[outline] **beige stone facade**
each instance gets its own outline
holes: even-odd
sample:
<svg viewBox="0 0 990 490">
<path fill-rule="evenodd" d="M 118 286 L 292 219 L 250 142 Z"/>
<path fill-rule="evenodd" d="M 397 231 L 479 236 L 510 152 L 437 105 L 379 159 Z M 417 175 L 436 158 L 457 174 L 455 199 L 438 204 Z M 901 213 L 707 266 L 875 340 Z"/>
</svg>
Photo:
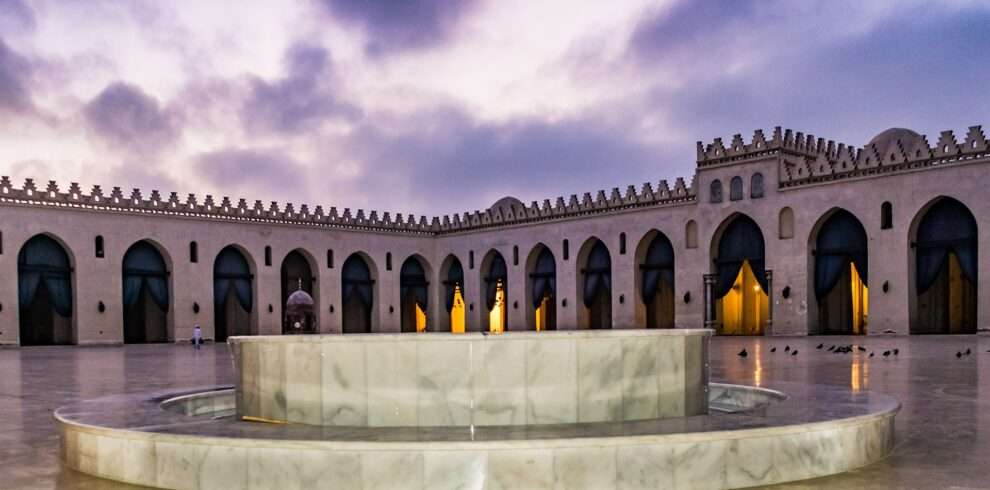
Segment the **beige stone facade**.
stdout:
<svg viewBox="0 0 990 490">
<path fill-rule="evenodd" d="M 127 197 L 117 188 L 106 197 L 98 187 L 85 194 L 74 184 L 64 191 L 53 182 L 42 190 L 30 180 L 18 189 L 5 178 L 0 183 L 0 344 L 20 344 L 18 253 L 28 240 L 41 233 L 58 241 L 70 257 L 72 294 L 71 338 L 76 345 L 123 342 L 122 259 L 129 248 L 141 239 L 151 242 L 165 259 L 170 302 L 166 317 L 168 341 L 188 341 L 197 322 L 208 339 L 214 336 L 214 257 L 231 244 L 248 259 L 254 304 L 244 331 L 256 334 L 282 333 L 281 262 L 291 252 L 299 249 L 311 264 L 317 327 L 321 333 L 341 333 L 342 305 L 341 267 L 356 252 L 367 261 L 373 281 L 372 332 L 400 332 L 400 267 L 412 255 L 422 262 L 428 284 L 427 331 L 449 331 L 451 322 L 444 306 L 446 273 L 451 254 L 463 264 L 467 330 L 484 330 L 488 323 L 484 268 L 495 249 L 507 263 L 507 330 L 531 330 L 533 310 L 530 291 L 532 255 L 541 243 L 550 249 L 556 261 L 555 294 L 557 329 L 588 328 L 580 286 L 586 250 L 595 237 L 603 241 L 610 252 L 611 325 L 615 328 L 644 328 L 646 314 L 640 291 L 644 249 L 657 231 L 669 238 L 675 257 L 673 297 L 674 321 L 677 328 L 706 327 L 706 274 L 713 274 L 720 234 L 735 215 L 746 215 L 758 224 L 765 242 L 765 269 L 772 272 L 768 294 L 772 312 L 763 332 L 771 335 L 816 333 L 819 314 L 814 291 L 814 243 L 821 224 L 836 208 L 850 211 L 866 229 L 869 255 L 869 335 L 890 331 L 906 335 L 918 321 L 918 295 L 915 288 L 915 235 L 923 213 L 944 197 L 961 202 L 978 223 L 977 250 L 990 255 L 990 201 L 984 195 L 990 183 L 990 148 L 979 126 L 971 128 L 963 138 L 944 131 L 935 144 L 908 130 L 886 130 L 860 149 L 777 129 L 769 137 L 758 131 L 748 144 L 737 135 L 731 143 L 698 144 L 698 168 L 690 183 L 658 184 L 527 205 L 506 198 L 487 211 L 431 219 L 317 208 L 222 202 L 135 192 Z M 990 308 L 976 307 L 975 324 L 980 331 L 990 327 Z M 990 289 L 975 281 L 975 305 L 990 305 Z M 990 278 L 990 256 L 978 259 L 978 278 Z M 714 180 L 721 182 L 721 200 L 712 198 Z M 103 238 L 102 258 L 94 250 L 97 235 Z M 884 203 L 889 203 L 889 228 L 882 221 Z M 198 261 L 191 262 L 190 243 L 196 241 Z M 740 177 L 742 193 L 734 193 L 734 177 Z M 753 175 L 762 176 L 762 194 Z"/>
</svg>

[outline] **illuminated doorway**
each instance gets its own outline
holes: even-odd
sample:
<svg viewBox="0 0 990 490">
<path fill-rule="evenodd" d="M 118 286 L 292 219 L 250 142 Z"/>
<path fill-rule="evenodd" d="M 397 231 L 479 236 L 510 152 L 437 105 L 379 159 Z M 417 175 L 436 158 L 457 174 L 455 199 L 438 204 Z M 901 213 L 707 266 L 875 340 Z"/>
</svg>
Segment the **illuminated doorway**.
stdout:
<svg viewBox="0 0 990 490">
<path fill-rule="evenodd" d="M 639 325 L 643 325 L 647 328 L 674 328 L 674 254 L 671 242 L 664 234 L 654 231 L 643 239 L 649 239 L 647 247 L 638 246 L 637 255 L 639 263 L 639 281 L 641 305 L 637 306 L 637 314 Z"/>
<path fill-rule="evenodd" d="M 720 234 L 716 234 L 714 245 L 716 250 L 714 263 L 715 273 L 706 278 L 706 324 L 722 335 L 762 335 L 766 333 L 766 328 L 772 321 L 772 309 L 769 301 L 770 273 L 764 267 L 764 238 L 758 226 L 751 218 L 744 215 L 735 215 Z"/>
<path fill-rule="evenodd" d="M 821 226 L 816 236 L 812 253 L 814 260 L 814 291 L 818 325 L 810 333 L 819 334 L 858 335 L 866 333 L 868 321 L 868 240 L 865 229 L 857 218 L 846 210 L 838 210 L 830 215 Z"/>
<path fill-rule="evenodd" d="M 72 320 L 73 310 L 72 271 L 69 256 L 65 249 L 51 237 L 44 235 L 36 235 L 25 243 L 19 252 L 17 260 L 18 280 L 20 346 L 73 344 L 74 340 Z"/>
<path fill-rule="evenodd" d="M 410 257 L 405 260 L 400 270 L 401 324 L 401 332 L 425 332 L 427 327 L 428 284 L 423 265 L 416 257 Z"/>
<path fill-rule="evenodd" d="M 165 261 L 156 247 L 150 243 L 142 240 L 131 246 L 124 255 L 122 270 L 122 298 L 124 343 L 165 342 L 169 340 L 167 323 L 169 307 L 168 273 Z"/>
<path fill-rule="evenodd" d="M 248 335 L 252 334 L 251 327 L 253 300 L 253 276 L 246 258 L 235 246 L 231 245 L 221 250 L 214 261 L 214 337 L 217 342 L 224 342 L 229 336 Z"/>
<path fill-rule="evenodd" d="M 482 279 L 483 283 L 485 306 L 483 313 L 483 321 L 484 329 L 491 332 L 501 332 L 508 330 L 506 301 L 508 289 L 507 270 L 506 264 L 501 254 L 493 249 L 486 257 L 482 264 L 482 269 L 485 273 Z"/>
<path fill-rule="evenodd" d="M 926 211 L 917 226 L 913 247 L 915 252 L 914 271 L 916 298 L 916 309 L 911 328 L 911 334 L 976 334 L 978 253 L 977 248 L 978 230 L 976 220 L 967 207 L 955 199 L 941 198 Z"/>
<path fill-rule="evenodd" d="M 556 330 L 556 269 L 554 256 L 548 247 L 540 243 L 531 253 L 527 261 L 527 267 L 529 279 L 527 286 L 527 296 L 529 303 L 528 308 L 530 329 L 537 331 L 550 330 Z"/>
<path fill-rule="evenodd" d="M 370 333 L 372 329 L 372 314 L 374 303 L 374 281 L 367 263 L 360 254 L 354 253 L 343 264 L 341 277 L 342 285 L 342 332 L 346 334 L 353 333 Z"/>
<path fill-rule="evenodd" d="M 466 311 L 464 301 L 464 275 L 462 266 L 459 260 L 455 256 L 450 256 L 441 268 L 441 274 L 446 267 L 446 276 L 443 282 L 445 289 L 445 308 L 449 317 L 449 327 L 451 332 L 458 333 L 463 333 L 466 329 Z"/>
<path fill-rule="evenodd" d="M 579 291 L 583 299 L 579 317 L 579 327 L 589 329 L 612 329 L 611 280 L 611 261 L 608 249 L 602 240 L 594 239 L 581 248 L 587 251 L 583 261 L 583 266 L 579 271 Z M 581 258 L 583 254 L 579 254 L 579 263 Z"/>
</svg>

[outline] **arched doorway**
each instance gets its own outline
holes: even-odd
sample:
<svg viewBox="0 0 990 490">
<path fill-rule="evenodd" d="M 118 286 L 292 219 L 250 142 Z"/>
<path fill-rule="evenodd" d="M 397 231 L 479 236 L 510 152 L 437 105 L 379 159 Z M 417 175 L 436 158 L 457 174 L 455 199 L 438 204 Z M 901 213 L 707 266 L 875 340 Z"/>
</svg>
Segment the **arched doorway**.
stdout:
<svg viewBox="0 0 990 490">
<path fill-rule="evenodd" d="M 914 271 L 917 312 L 911 330 L 912 334 L 941 334 L 976 333 L 978 270 L 978 228 L 974 216 L 965 205 L 955 199 L 944 197 L 938 200 L 925 211 L 918 223 L 912 245 L 915 252 Z"/>
<path fill-rule="evenodd" d="M 672 244 L 666 235 L 654 230 L 645 236 L 637 251 L 639 284 L 643 318 L 641 324 L 648 328 L 674 328 L 674 290 L 675 279 L 674 270 L 674 253 Z"/>
<path fill-rule="evenodd" d="M 485 293 L 485 310 L 483 314 L 483 321 L 486 331 L 500 333 L 508 329 L 507 320 L 507 298 L 508 282 L 506 262 L 498 251 L 492 249 L 482 262 L 482 270 L 484 274 L 482 280 L 482 286 Z"/>
<path fill-rule="evenodd" d="M 582 306 L 579 312 L 579 327 L 585 329 L 612 329 L 611 282 L 611 261 L 610 254 L 604 242 L 595 237 L 586 242 L 579 253 L 577 262 L 580 266 L 578 277 L 578 293 L 582 299 Z"/>
<path fill-rule="evenodd" d="M 124 255 L 122 267 L 122 295 L 124 343 L 133 343 L 168 342 L 168 327 L 167 323 L 170 301 L 168 278 L 169 274 L 165 260 L 157 248 L 149 242 L 142 240 L 131 246 Z"/>
<path fill-rule="evenodd" d="M 282 323 L 282 334 L 310 334 L 317 333 L 318 329 L 315 316 L 308 313 L 300 324 L 298 331 L 294 325 L 290 325 L 286 315 L 287 309 L 287 301 L 291 294 L 299 290 L 305 291 L 312 298 L 316 298 L 313 268 L 309 259 L 304 253 L 297 249 L 292 251 L 283 259 L 280 272 L 281 278 L 281 300 L 283 316 Z"/>
<path fill-rule="evenodd" d="M 72 320 L 73 310 L 72 269 L 68 253 L 57 241 L 46 235 L 37 235 L 27 241 L 18 253 L 18 284 L 20 345 L 51 345 L 72 344 L 74 340 Z"/>
<path fill-rule="evenodd" d="M 713 242 L 714 274 L 706 278 L 706 286 L 709 290 L 706 299 L 709 303 L 708 314 L 709 325 L 715 328 L 717 333 L 723 335 L 763 335 L 772 317 L 769 302 L 769 271 L 765 270 L 765 244 L 763 235 L 758 225 L 748 216 L 738 214 L 728 220 L 721 233 L 717 233 Z"/>
<path fill-rule="evenodd" d="M 556 330 L 556 268 L 554 256 L 548 247 L 539 243 L 531 252 L 527 261 L 527 266 L 529 282 L 527 290 L 527 296 L 529 316 L 528 323 L 531 330 L 541 331 L 546 330 Z"/>
<path fill-rule="evenodd" d="M 466 318 L 464 299 L 464 274 L 462 266 L 460 262 L 454 255 L 448 257 L 445 265 L 446 273 L 443 283 L 445 288 L 445 308 L 449 316 L 449 330 L 454 333 L 461 333 L 465 332 L 466 328 L 465 322 Z"/>
<path fill-rule="evenodd" d="M 369 267 L 363 257 L 356 253 L 348 257 L 342 267 L 342 333 L 370 333 L 372 329 L 372 314 L 374 302 L 374 284 Z"/>
<path fill-rule="evenodd" d="M 220 342 L 226 341 L 228 336 L 251 335 L 251 316 L 253 304 L 253 277 L 247 259 L 237 247 L 230 245 L 221 250 L 214 261 L 214 313 L 215 341 Z"/>
<path fill-rule="evenodd" d="M 427 328 L 428 288 L 429 283 L 422 263 L 416 256 L 411 256 L 404 261 L 400 270 L 400 294 L 401 332 L 425 332 Z"/>
<path fill-rule="evenodd" d="M 823 334 L 857 335 L 866 333 L 868 317 L 868 239 L 865 229 L 859 220 L 850 212 L 840 209 L 829 215 L 821 225 L 816 235 L 812 252 L 814 262 L 813 287 L 817 309 L 817 328 L 810 333 Z"/>
</svg>

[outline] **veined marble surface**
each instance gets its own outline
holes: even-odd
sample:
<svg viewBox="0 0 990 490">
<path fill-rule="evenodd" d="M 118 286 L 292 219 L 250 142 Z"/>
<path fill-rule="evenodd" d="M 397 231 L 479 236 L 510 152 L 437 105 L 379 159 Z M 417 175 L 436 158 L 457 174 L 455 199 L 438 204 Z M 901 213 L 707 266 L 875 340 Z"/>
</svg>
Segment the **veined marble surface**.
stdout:
<svg viewBox="0 0 990 490">
<path fill-rule="evenodd" d="M 271 336 L 233 337 L 229 341 L 235 356 L 237 410 L 240 415 L 312 425 L 372 427 L 530 425 L 643 420 L 704 414 L 707 410 L 708 353 L 711 330 L 673 329 L 534 332 L 511 332 L 503 335 L 439 333 L 301 336 Z"/>
<path fill-rule="evenodd" d="M 65 464 L 80 471 L 118 481 L 167 488 L 735 488 L 806 479 L 850 470 L 883 458 L 893 448 L 893 418 L 900 407 L 896 400 L 881 394 L 849 391 L 843 388 L 782 383 L 773 387 L 787 394 L 728 385 L 712 385 L 721 404 L 740 406 L 757 402 L 756 410 L 672 419 L 528 426 L 446 427 L 316 427 L 299 424 L 248 423 L 231 416 L 217 418 L 204 407 L 211 397 L 218 412 L 228 414 L 233 391 L 220 389 L 213 397 L 191 396 L 189 392 L 106 397 L 61 408 L 55 413 L 63 429 L 62 451 Z"/>
</svg>

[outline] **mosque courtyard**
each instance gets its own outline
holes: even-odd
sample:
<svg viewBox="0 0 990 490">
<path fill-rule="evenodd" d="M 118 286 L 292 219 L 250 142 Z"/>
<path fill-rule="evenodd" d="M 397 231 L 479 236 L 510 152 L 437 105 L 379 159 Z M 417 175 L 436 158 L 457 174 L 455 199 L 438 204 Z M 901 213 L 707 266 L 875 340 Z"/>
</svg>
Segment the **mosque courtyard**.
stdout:
<svg viewBox="0 0 990 490">
<path fill-rule="evenodd" d="M 990 336 L 966 336 L 776 337 L 714 337 L 711 343 L 711 381 L 770 387 L 787 382 L 834 385 L 888 394 L 898 399 L 903 406 L 896 419 L 896 446 L 890 458 L 849 473 L 780 486 L 786 488 L 988 488 L 984 458 L 990 448 L 990 378 L 982 373 L 990 368 Z M 142 393 L 161 389 L 186 388 L 233 383 L 234 370 L 227 344 L 208 344 L 200 352 L 187 345 L 154 344 L 117 347 L 43 347 L 0 350 L 0 427 L 0 461 L 5 469 L 2 488 L 134 488 L 65 469 L 58 458 L 59 435 L 52 411 L 75 401 L 120 393 Z M 829 353 L 829 346 L 855 345 L 851 353 Z M 745 347 L 747 357 L 737 355 Z"/>
</svg>

